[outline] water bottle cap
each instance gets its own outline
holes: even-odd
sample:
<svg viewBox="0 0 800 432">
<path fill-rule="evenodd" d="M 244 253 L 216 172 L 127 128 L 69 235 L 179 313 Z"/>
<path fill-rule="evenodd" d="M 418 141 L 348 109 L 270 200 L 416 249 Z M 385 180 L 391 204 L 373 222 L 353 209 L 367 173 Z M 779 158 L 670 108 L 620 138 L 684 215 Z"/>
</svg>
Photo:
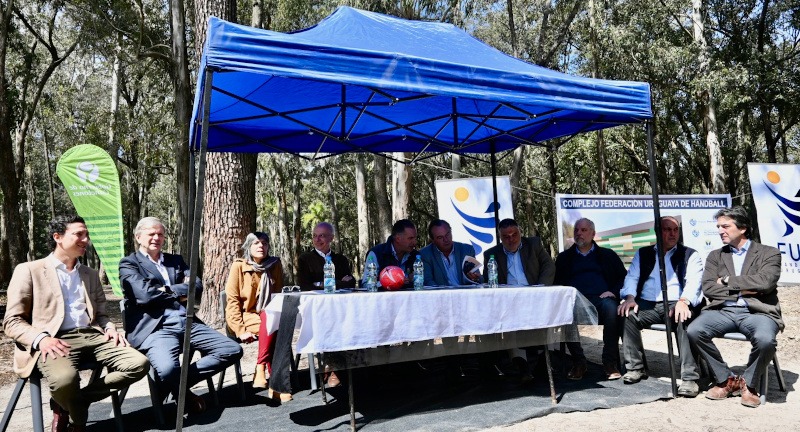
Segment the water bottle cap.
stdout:
<svg viewBox="0 0 800 432">
<path fill-rule="evenodd" d="M 490 255 L 490 259 L 493 259 L 494 257 L 494 255 Z"/>
<path fill-rule="evenodd" d="M 421 258 L 421 254 L 420 256 L 419 254 L 415 257 L 420 258 Z"/>
</svg>

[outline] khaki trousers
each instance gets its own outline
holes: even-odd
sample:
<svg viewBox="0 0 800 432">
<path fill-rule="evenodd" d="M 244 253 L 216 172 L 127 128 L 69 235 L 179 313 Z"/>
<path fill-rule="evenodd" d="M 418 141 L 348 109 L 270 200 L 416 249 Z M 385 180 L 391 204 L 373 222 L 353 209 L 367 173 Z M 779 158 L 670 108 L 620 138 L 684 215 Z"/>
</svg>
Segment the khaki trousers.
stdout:
<svg viewBox="0 0 800 432">
<path fill-rule="evenodd" d="M 85 425 L 88 418 L 88 409 L 90 404 L 108 397 L 112 392 L 125 388 L 145 376 L 150 368 L 147 358 L 132 347 L 115 346 L 113 342 L 105 340 L 105 335 L 92 328 L 79 328 L 60 333 L 55 336 L 70 345 L 69 355 L 65 357 L 49 358 L 45 361 L 44 356 L 40 356 L 37 364 L 40 371 L 48 383 L 52 398 L 64 409 L 69 412 L 72 423 L 76 425 Z M 79 365 L 95 361 L 108 368 L 109 373 L 80 389 Z"/>
</svg>

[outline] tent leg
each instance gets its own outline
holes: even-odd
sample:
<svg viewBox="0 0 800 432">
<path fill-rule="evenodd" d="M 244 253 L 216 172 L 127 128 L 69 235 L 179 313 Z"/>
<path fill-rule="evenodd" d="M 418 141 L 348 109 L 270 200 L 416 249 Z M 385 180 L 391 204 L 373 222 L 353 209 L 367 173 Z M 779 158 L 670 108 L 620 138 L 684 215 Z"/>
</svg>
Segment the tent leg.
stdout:
<svg viewBox="0 0 800 432">
<path fill-rule="evenodd" d="M 500 223 L 499 216 L 499 208 L 497 186 L 497 182 L 496 180 L 497 176 L 496 165 L 497 161 L 495 143 L 493 139 L 490 143 L 490 155 L 493 191 L 495 224 L 496 245 L 500 243 L 499 224 Z"/>
<path fill-rule="evenodd" d="M 190 146 L 190 170 L 189 177 L 190 181 L 189 186 L 188 209 L 188 219 L 185 221 L 187 229 L 187 244 L 183 245 L 186 251 L 190 251 L 191 249 L 193 234 L 193 225 L 194 215 L 196 184 L 195 186 L 196 178 L 195 180 L 196 161 L 195 152 Z"/>
<path fill-rule="evenodd" d="M 661 231 L 661 220 L 656 165 L 653 142 L 653 123 L 652 119 L 646 122 L 648 153 L 650 165 L 650 182 L 652 191 L 654 220 L 654 228 L 658 253 L 657 255 L 662 292 L 662 296 L 665 314 L 664 315 L 667 337 L 667 343 L 672 389 L 672 396 L 677 398 L 677 385 L 676 372 L 673 357 L 672 330 L 672 323 L 668 314 L 669 308 L 669 304 L 666 277 L 665 262 L 664 256 L 665 256 Z"/>
<path fill-rule="evenodd" d="M 213 69 L 205 68 L 205 83 L 203 95 L 203 110 L 201 143 L 199 167 L 198 182 L 194 199 L 194 211 L 192 215 L 190 256 L 189 264 L 190 268 L 189 291 L 190 295 L 187 296 L 186 315 L 186 325 L 184 333 L 184 340 L 180 379 L 179 394 L 177 402 L 176 431 L 182 431 L 186 394 L 188 390 L 188 367 L 192 360 L 190 352 L 191 346 L 191 331 L 194 315 L 195 289 L 199 263 L 199 242 L 204 200 L 203 196 L 204 192 L 205 172 L 207 163 L 206 159 L 211 96 L 213 73 Z"/>
</svg>

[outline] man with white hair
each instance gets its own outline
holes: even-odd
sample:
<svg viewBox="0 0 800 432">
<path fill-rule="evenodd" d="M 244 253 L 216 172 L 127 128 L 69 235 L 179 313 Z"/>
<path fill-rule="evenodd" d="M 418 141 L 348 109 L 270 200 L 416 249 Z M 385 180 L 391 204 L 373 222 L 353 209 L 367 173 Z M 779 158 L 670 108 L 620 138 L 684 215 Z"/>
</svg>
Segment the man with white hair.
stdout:
<svg viewBox="0 0 800 432">
<path fill-rule="evenodd" d="M 179 358 L 186 328 L 186 300 L 188 295 L 190 270 L 180 255 L 162 253 L 165 236 L 165 228 L 162 222 L 154 217 L 145 217 L 136 224 L 134 235 L 139 246 L 138 251 L 120 260 L 119 272 L 125 299 L 125 315 L 128 339 L 133 347 L 137 348 L 147 356 L 153 368 L 161 391 L 170 391 L 177 399 L 179 393 L 180 369 Z M 202 357 L 188 367 L 188 388 L 226 368 L 241 358 L 243 351 L 238 344 L 219 332 L 204 325 L 199 319 L 195 318 L 192 323 L 190 343 L 193 349 L 202 353 Z M 188 413 L 199 413 L 206 410 L 203 398 L 187 390 L 186 407 Z M 202 292 L 202 281 L 197 277 L 195 294 Z"/>
</svg>

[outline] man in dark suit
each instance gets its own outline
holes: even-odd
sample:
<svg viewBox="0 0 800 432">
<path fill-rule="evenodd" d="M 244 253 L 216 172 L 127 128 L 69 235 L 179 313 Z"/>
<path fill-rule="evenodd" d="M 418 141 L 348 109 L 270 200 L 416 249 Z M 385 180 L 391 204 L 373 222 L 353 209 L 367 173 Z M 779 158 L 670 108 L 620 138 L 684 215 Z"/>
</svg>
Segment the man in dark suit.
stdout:
<svg viewBox="0 0 800 432">
<path fill-rule="evenodd" d="M 448 222 L 440 219 L 435 219 L 429 224 L 428 233 L 432 243 L 420 250 L 420 254 L 424 265 L 424 284 L 430 286 L 436 285 L 447 286 L 468 285 L 480 282 L 481 276 L 479 272 L 470 272 L 464 275 L 463 268 L 463 262 L 466 256 L 475 257 L 475 251 L 473 246 L 453 241 L 451 228 Z"/>
<path fill-rule="evenodd" d="M 513 285 L 552 285 L 555 277 L 555 265 L 550 255 L 544 249 L 540 238 L 534 236 L 530 237 L 522 237 L 517 222 L 513 219 L 508 218 L 501 221 L 499 227 L 501 244 L 484 251 L 484 264 L 488 263 L 490 256 L 494 256 L 498 266 L 498 283 Z"/>
<path fill-rule="evenodd" d="M 51 221 L 48 238 L 51 254 L 42 259 L 16 266 L 8 288 L 8 302 L 3 324 L 5 332 L 15 343 L 13 370 L 21 377 L 27 378 L 37 367 L 48 383 L 52 398 L 50 403 L 53 413 L 52 432 L 66 432 L 70 417 L 73 431 L 85 431 L 90 403 L 106 398 L 114 391 L 127 387 L 144 376 L 150 368 L 146 358 L 131 347 L 125 337 L 118 333 L 106 312 L 106 299 L 97 271 L 79 263 L 77 259 L 84 255 L 89 242 L 89 233 L 83 219 L 77 216 L 58 216 Z M 108 374 L 81 389 L 77 364 L 92 360 L 108 367 Z"/>
<path fill-rule="evenodd" d="M 179 357 L 181 353 L 186 323 L 185 301 L 188 295 L 188 282 L 190 270 L 180 255 L 161 253 L 166 232 L 163 223 L 155 217 L 147 217 L 137 222 L 134 232 L 140 250 L 121 260 L 119 270 L 126 304 L 125 315 L 129 341 L 133 346 L 146 354 L 154 370 L 162 391 L 169 391 L 177 398 L 179 391 L 180 368 Z M 192 323 L 191 340 L 192 347 L 203 354 L 201 358 L 189 366 L 188 379 L 189 387 L 221 371 L 240 359 L 243 353 L 239 345 L 221 333 L 204 325 L 201 321 L 195 318 Z M 205 402 L 201 397 L 188 391 L 186 401 L 187 412 L 198 413 L 205 410 Z M 199 277 L 196 282 L 196 292 L 191 295 L 202 292 L 202 284 Z"/>
<path fill-rule="evenodd" d="M 742 405 L 758 408 L 760 401 L 757 391 L 761 374 L 772 360 L 777 346 L 776 334 L 785 327 L 781 314 L 778 298 L 777 284 L 781 271 L 781 256 L 779 250 L 750 240 L 752 225 L 745 208 L 738 206 L 720 210 L 715 216 L 719 233 L 725 246 L 710 253 L 707 258 L 703 277 L 702 290 L 708 301 L 708 305 L 688 329 L 689 338 L 708 364 L 717 385 L 706 392 L 706 399 L 720 400 L 740 391 Z M 734 331 L 744 334 L 753 345 L 745 372 L 741 377 L 735 376 L 722 358 L 712 339 Z"/>
<path fill-rule="evenodd" d="M 322 222 L 314 226 L 312 242 L 314 249 L 302 254 L 299 258 L 297 273 L 298 284 L 303 291 L 322 289 L 321 283 L 323 283 L 325 258 L 329 255 L 335 267 L 336 289 L 355 287 L 355 279 L 352 274 L 350 262 L 344 255 L 336 253 L 331 249 L 331 244 L 335 236 L 334 229 L 330 223 Z"/>
<path fill-rule="evenodd" d="M 599 322 L 603 325 L 603 344 L 602 361 L 604 370 L 609 379 L 617 379 L 621 377 L 618 369 L 619 357 L 619 339 L 622 333 L 623 320 L 617 314 L 621 289 L 627 272 L 619 256 L 611 249 L 598 246 L 593 240 L 596 234 L 594 222 L 586 218 L 581 218 L 574 225 L 574 245 L 558 255 L 555 263 L 556 269 L 555 284 L 573 286 L 590 301 L 597 310 Z M 581 380 L 586 370 L 586 359 L 580 341 L 566 343 L 573 358 L 573 366 L 567 375 L 570 380 Z"/>
<path fill-rule="evenodd" d="M 509 218 L 501 221 L 499 227 L 501 244 L 493 247 L 484 252 L 484 264 L 488 263 L 491 255 L 496 259 L 498 270 L 498 283 L 513 285 L 552 285 L 555 277 L 555 265 L 550 255 L 545 250 L 540 239 L 536 237 L 522 237 L 517 222 L 513 219 Z M 510 349 L 509 355 L 521 374 L 523 383 L 532 382 L 533 378 L 528 364 L 526 352 L 522 349 Z"/>
</svg>

